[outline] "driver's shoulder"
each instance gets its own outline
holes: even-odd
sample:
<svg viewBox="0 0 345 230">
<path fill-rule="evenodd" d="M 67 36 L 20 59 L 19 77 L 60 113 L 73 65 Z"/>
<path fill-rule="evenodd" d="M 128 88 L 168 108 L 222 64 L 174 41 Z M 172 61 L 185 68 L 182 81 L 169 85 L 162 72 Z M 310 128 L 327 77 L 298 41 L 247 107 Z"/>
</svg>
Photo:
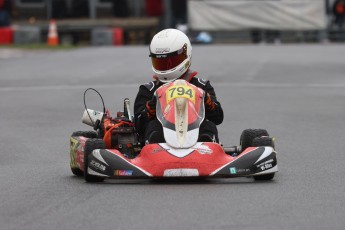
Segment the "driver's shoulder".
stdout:
<svg viewBox="0 0 345 230">
<path fill-rule="evenodd" d="M 156 80 L 154 81 L 148 82 L 140 86 L 140 88 L 142 88 L 150 92 L 154 92 L 159 86 L 158 82 Z"/>
<path fill-rule="evenodd" d="M 146 83 L 140 86 L 146 88 L 147 90 L 152 91 L 155 85 L 154 81 L 153 81 Z"/>
<path fill-rule="evenodd" d="M 195 77 L 193 77 L 190 82 L 192 84 L 200 88 L 202 88 L 206 87 L 206 86 L 209 82 L 209 81 L 203 78 Z"/>
</svg>

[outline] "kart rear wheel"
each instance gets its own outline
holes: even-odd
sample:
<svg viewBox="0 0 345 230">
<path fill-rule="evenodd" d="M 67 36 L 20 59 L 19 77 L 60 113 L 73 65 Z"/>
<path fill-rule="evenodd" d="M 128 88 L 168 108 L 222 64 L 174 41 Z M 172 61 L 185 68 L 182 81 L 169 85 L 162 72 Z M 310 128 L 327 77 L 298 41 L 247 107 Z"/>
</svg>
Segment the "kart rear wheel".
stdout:
<svg viewBox="0 0 345 230">
<path fill-rule="evenodd" d="M 71 166 L 71 170 L 74 175 L 79 176 L 83 176 L 83 172 L 78 168 L 72 168 Z"/>
<path fill-rule="evenodd" d="M 254 138 L 253 143 L 253 147 L 265 146 L 269 146 L 275 148 L 274 139 L 270 137 L 266 136 L 262 136 L 264 137 L 258 137 Z M 274 179 L 275 173 L 270 173 L 268 174 L 261 175 L 255 176 L 254 175 L 254 179 L 258 181 L 265 181 Z"/>
<path fill-rule="evenodd" d="M 73 132 L 71 136 L 74 137 L 78 137 L 80 136 L 88 138 L 97 138 L 98 135 L 97 132 L 93 131 L 75 131 L 77 132 Z M 77 176 L 83 176 L 83 171 L 82 171 L 78 168 L 75 165 L 77 165 L 76 164 L 72 162 L 73 161 L 75 161 L 71 155 L 71 161 L 70 165 L 72 166 L 70 167 L 73 174 Z M 72 165 L 74 165 L 74 166 L 73 168 Z"/>
<path fill-rule="evenodd" d="M 73 132 L 71 136 L 77 137 L 78 136 L 82 136 L 88 138 L 97 138 L 98 136 L 97 132 L 93 131 L 75 131 L 77 132 Z"/>
<path fill-rule="evenodd" d="M 94 138 L 95 139 L 89 139 L 85 142 L 84 155 L 84 177 L 87 182 L 100 182 L 104 181 L 104 178 L 88 174 L 88 157 L 92 152 L 93 150 L 98 149 L 105 149 L 106 147 L 105 143 L 102 139 L 98 139 Z"/>
<path fill-rule="evenodd" d="M 241 150 L 244 151 L 246 148 L 254 146 L 253 145 L 253 141 L 256 137 L 269 136 L 267 130 L 263 129 L 247 129 L 242 132 L 240 139 Z"/>
</svg>

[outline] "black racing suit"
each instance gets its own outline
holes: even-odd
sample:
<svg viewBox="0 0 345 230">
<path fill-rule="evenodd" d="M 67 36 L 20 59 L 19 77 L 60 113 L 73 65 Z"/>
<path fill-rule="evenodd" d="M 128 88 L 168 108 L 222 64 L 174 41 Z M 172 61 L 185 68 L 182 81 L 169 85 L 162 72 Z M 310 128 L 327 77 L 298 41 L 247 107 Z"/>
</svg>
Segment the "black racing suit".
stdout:
<svg viewBox="0 0 345 230">
<path fill-rule="evenodd" d="M 160 140 L 154 142 L 165 142 L 163 135 L 163 130 L 161 125 L 157 118 L 150 119 L 147 113 L 147 108 L 146 103 L 152 99 L 156 90 L 165 83 L 158 81 L 153 81 L 140 86 L 138 94 L 137 94 L 134 105 L 134 113 L 136 128 L 139 134 L 140 141 L 143 145 L 149 138 L 153 131 L 159 132 Z M 195 72 L 188 72 L 184 75 L 188 75 L 183 79 L 188 79 L 191 75 L 190 83 L 202 89 L 209 94 L 211 99 L 214 103 L 214 107 L 212 110 L 205 106 L 205 119 L 201 124 L 199 130 L 199 140 L 202 140 L 203 135 L 207 135 L 212 138 L 215 142 L 219 142 L 218 133 L 216 126 L 222 123 L 223 119 L 223 111 L 221 105 L 217 100 L 215 92 L 209 81 L 204 80 L 200 78 L 194 77 L 197 73 Z"/>
</svg>

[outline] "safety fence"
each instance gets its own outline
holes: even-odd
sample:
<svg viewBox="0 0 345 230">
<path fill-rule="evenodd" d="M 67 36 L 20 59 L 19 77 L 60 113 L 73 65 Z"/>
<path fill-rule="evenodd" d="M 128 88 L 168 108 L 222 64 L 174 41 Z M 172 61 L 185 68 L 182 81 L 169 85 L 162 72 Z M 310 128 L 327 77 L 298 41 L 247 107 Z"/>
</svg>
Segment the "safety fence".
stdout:
<svg viewBox="0 0 345 230">
<path fill-rule="evenodd" d="M 197 41 L 195 38 L 204 31 L 191 30 L 188 34 L 193 43 L 269 43 L 307 43 L 334 42 L 345 42 L 345 30 L 333 27 L 322 30 L 302 30 L 298 31 L 294 30 L 260 30 L 256 29 L 250 30 L 212 31 L 206 31 L 211 38 L 211 42 Z M 156 29 L 147 30 L 145 29 L 122 30 L 122 28 L 113 27 L 105 28 L 107 27 L 95 28 L 83 31 L 60 31 L 59 35 L 60 39 L 60 44 L 80 44 L 98 46 L 126 45 L 141 44 L 148 44 L 156 30 Z M 48 30 L 33 26 L 21 26 L 19 27 L 12 27 L 0 28 L 0 45 L 7 45 L 14 44 L 18 45 L 33 44 L 38 44 L 45 43 L 47 39 Z"/>
</svg>

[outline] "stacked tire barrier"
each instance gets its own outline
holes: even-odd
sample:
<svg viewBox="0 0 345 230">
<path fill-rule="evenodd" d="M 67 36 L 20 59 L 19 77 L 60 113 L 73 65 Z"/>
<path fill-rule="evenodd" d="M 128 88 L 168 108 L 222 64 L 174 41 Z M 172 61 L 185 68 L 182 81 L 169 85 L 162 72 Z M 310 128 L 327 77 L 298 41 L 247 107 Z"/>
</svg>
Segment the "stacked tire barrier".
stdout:
<svg viewBox="0 0 345 230">
<path fill-rule="evenodd" d="M 91 44 L 94 46 L 113 46 L 111 45 L 119 46 L 123 45 L 123 30 L 120 28 L 112 28 L 114 29 L 106 28 L 96 28 L 91 31 Z"/>
<path fill-rule="evenodd" d="M 34 44 L 38 44 L 42 42 L 42 32 L 40 27 L 34 26 L 14 26 L 12 27 L 8 27 L 0 28 L 0 45 L 9 45 L 13 44 L 20 45 Z M 122 28 L 98 28 L 91 30 L 91 45 L 96 46 L 122 46 L 124 43 L 124 34 Z"/>
<path fill-rule="evenodd" d="M 0 45 L 5 45 L 16 44 L 20 45 L 25 44 L 36 44 L 40 43 L 40 41 L 41 31 L 39 27 L 31 26 L 19 26 L 15 27 L 8 27 L 0 28 Z"/>
<path fill-rule="evenodd" d="M 41 32 L 39 28 L 38 27 L 30 26 L 23 26 L 16 28 L 14 31 L 14 44 L 39 44 L 41 41 L 40 36 Z"/>
</svg>

